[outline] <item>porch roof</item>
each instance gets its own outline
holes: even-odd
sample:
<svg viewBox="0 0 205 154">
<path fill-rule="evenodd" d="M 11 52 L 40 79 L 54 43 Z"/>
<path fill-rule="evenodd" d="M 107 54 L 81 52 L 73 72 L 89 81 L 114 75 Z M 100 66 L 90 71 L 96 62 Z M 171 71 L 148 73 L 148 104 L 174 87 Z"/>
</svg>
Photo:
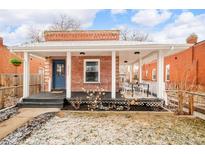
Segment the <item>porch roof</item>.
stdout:
<svg viewBox="0 0 205 154">
<path fill-rule="evenodd" d="M 183 50 L 193 45 L 191 44 L 160 44 L 151 42 L 147 42 L 127 41 L 48 41 L 44 42 L 35 43 L 21 44 L 23 45 L 9 47 L 12 52 L 33 52 L 31 53 L 38 52 L 68 52 L 66 51 L 77 52 L 83 51 L 92 52 L 113 51 L 156 51 L 160 50 L 162 51 L 179 50 Z"/>
</svg>

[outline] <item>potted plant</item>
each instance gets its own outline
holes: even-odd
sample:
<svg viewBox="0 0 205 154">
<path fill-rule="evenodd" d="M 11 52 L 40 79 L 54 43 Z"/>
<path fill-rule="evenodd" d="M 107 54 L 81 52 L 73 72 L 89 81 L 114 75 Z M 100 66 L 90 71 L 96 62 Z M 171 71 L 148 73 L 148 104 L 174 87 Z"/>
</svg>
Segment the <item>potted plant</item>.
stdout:
<svg viewBox="0 0 205 154">
<path fill-rule="evenodd" d="M 10 59 L 11 64 L 13 64 L 15 66 L 20 66 L 22 63 L 20 59 L 16 58 L 11 58 L 13 59 Z"/>
</svg>

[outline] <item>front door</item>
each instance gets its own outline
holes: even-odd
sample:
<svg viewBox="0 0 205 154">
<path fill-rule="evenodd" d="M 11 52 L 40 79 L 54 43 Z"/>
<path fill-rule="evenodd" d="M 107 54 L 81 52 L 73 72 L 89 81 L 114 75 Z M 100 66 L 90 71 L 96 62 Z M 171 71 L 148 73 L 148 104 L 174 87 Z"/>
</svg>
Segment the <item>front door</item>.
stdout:
<svg viewBox="0 0 205 154">
<path fill-rule="evenodd" d="M 63 60 L 54 60 L 53 63 L 53 89 L 65 89 L 65 61 Z"/>
</svg>

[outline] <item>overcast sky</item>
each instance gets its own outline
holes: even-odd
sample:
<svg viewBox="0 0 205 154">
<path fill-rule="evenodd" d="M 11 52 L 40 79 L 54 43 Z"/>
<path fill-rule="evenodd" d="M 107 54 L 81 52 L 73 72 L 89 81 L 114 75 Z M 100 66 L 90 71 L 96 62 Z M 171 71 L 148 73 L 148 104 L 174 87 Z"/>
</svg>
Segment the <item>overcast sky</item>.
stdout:
<svg viewBox="0 0 205 154">
<path fill-rule="evenodd" d="M 192 33 L 196 33 L 199 37 L 199 40 L 205 40 L 205 10 L 0 10 L 0 36 L 4 37 L 4 41 L 6 45 L 12 45 L 22 43 L 28 41 L 28 29 L 32 26 L 42 29 L 46 29 L 60 14 L 66 14 L 81 21 L 83 29 L 122 29 L 127 27 L 138 30 L 138 31 L 148 33 L 155 42 L 181 43 L 185 43 L 185 39 Z"/>
</svg>

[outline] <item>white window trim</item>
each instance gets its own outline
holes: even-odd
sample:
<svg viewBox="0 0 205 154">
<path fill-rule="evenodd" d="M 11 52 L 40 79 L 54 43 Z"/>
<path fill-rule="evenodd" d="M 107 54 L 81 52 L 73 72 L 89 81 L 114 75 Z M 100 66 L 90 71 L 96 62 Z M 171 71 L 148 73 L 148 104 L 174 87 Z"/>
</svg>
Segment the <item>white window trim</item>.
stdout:
<svg viewBox="0 0 205 154">
<path fill-rule="evenodd" d="M 154 77 L 153 73 L 155 70 L 155 77 L 157 75 L 156 70 L 156 68 L 155 68 L 153 69 L 152 70 L 152 79 L 154 82 L 155 80 L 156 82 L 157 76 L 154 80 L 153 75 Z"/>
<path fill-rule="evenodd" d="M 170 76 L 170 64 L 168 64 L 166 65 L 166 70 L 165 70 L 165 79 L 166 81 L 170 81 L 170 79 L 169 80 L 167 79 L 167 72 L 168 72 L 168 68 L 169 68 L 169 76 Z M 170 77 L 169 78 L 170 78 Z"/>
<path fill-rule="evenodd" d="M 95 83 L 100 83 L 100 59 L 84 59 L 84 69 L 83 67 L 84 71 L 84 83 L 90 83 L 88 84 L 92 83 L 90 84 Z M 86 79 L 86 62 L 98 62 L 98 81 L 96 82 L 87 82 Z"/>
</svg>

